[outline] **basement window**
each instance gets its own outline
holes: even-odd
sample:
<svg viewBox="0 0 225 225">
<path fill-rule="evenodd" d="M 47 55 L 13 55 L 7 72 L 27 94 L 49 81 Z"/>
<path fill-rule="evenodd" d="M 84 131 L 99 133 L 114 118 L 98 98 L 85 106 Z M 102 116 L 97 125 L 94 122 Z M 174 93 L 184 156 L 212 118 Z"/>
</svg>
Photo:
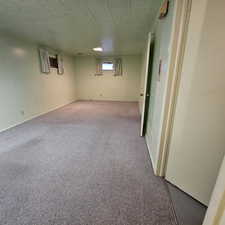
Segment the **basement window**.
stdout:
<svg viewBox="0 0 225 225">
<path fill-rule="evenodd" d="M 50 67 L 58 69 L 58 63 L 57 56 L 49 56 Z"/>
<path fill-rule="evenodd" d="M 102 64 L 102 70 L 105 71 L 113 71 L 114 69 L 114 63 L 111 61 L 104 61 Z"/>
</svg>

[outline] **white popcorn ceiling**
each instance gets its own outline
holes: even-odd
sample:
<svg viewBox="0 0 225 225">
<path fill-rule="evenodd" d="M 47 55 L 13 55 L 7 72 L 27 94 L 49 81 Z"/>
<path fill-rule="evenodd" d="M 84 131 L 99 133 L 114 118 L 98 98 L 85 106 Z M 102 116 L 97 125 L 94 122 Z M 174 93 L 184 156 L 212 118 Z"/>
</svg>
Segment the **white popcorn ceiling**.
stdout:
<svg viewBox="0 0 225 225">
<path fill-rule="evenodd" d="M 5 33 L 56 49 L 62 50 L 71 54 L 76 54 L 80 52 L 86 54 L 94 54 L 92 47 L 103 46 L 105 55 L 133 54 L 137 54 L 141 53 L 144 43 L 146 35 L 153 24 L 162 0 L 0 0 L 0 32 Z"/>
</svg>

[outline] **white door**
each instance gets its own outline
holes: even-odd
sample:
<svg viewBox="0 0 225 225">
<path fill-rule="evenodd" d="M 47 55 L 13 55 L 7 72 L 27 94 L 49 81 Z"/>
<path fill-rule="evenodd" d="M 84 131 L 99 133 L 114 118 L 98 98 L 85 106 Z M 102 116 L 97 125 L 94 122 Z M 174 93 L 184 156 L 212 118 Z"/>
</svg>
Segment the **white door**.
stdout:
<svg viewBox="0 0 225 225">
<path fill-rule="evenodd" d="M 192 1 L 192 7 L 186 46 L 185 51 L 177 100 L 172 133 L 169 149 L 169 154 L 166 174 L 165 178 L 193 197 L 208 206 L 211 195 L 225 151 L 225 65 L 224 61 L 225 57 L 225 29 L 221 29 L 225 16 L 224 12 L 225 4 L 225 0 L 200 0 L 198 1 Z"/>
<path fill-rule="evenodd" d="M 143 102 L 142 106 L 141 121 L 141 130 L 140 135 L 143 136 L 144 136 L 145 132 L 146 120 L 148 108 L 148 103 L 150 95 L 150 83 L 151 75 L 149 72 L 150 67 L 150 63 L 151 47 L 152 35 L 153 34 L 149 33 L 148 38 L 146 52 L 146 56 L 145 61 L 146 59 L 145 66 L 144 85 Z"/>
</svg>

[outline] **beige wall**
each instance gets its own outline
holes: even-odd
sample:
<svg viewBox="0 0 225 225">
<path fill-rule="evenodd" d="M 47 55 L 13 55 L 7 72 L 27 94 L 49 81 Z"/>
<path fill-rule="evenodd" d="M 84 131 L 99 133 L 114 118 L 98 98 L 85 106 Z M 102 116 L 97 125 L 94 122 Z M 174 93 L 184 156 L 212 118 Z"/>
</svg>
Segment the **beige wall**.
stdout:
<svg viewBox="0 0 225 225">
<path fill-rule="evenodd" d="M 224 12 L 225 6 L 225 0 L 197 0 L 192 2 L 192 8 L 184 60 L 181 76 L 180 85 L 171 141 L 166 178 L 186 192 L 203 203 L 208 204 L 225 151 L 225 69 L 225 65 L 224 61 L 225 57 L 225 31 L 224 26 L 225 16 Z"/>
<path fill-rule="evenodd" d="M 203 225 L 224 225 L 225 223 L 225 157 L 224 159 L 220 169 L 219 173 L 214 190 L 213 191 L 209 206 L 207 211 Z"/>
<path fill-rule="evenodd" d="M 0 41 L 0 88 L 0 100 L 1 104 L 0 117 L 0 131 L 8 128 L 38 115 L 42 114 L 71 102 L 75 100 L 75 89 L 74 58 L 64 55 L 64 61 L 65 73 L 61 76 L 57 74 L 55 69 L 52 73 L 47 75 L 40 72 L 39 58 L 37 46 L 15 39 L 1 36 Z"/>
<path fill-rule="evenodd" d="M 139 101 L 140 84 L 141 56 L 122 56 L 123 70 L 123 76 L 113 76 L 113 72 L 104 72 L 102 76 L 95 76 L 96 68 L 96 62 L 95 57 L 89 56 L 83 56 L 79 57 L 76 57 L 75 61 L 76 63 L 76 67 L 75 71 L 76 75 L 77 97 L 81 100 L 101 100 L 124 101 Z"/>
</svg>

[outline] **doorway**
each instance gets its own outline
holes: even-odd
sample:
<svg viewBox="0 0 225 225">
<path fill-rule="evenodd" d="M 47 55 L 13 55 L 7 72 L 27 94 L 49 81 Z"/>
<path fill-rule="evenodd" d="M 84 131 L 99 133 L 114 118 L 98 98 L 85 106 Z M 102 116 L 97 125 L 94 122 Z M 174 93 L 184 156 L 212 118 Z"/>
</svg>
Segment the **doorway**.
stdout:
<svg viewBox="0 0 225 225">
<path fill-rule="evenodd" d="M 173 195 L 173 189 L 177 193 L 181 193 L 185 195 L 184 199 L 193 200 L 202 210 L 202 215 L 200 220 L 203 220 L 205 211 L 205 207 L 189 196 L 184 193 L 185 192 L 193 197 L 190 192 L 186 191 L 187 189 L 177 185 L 176 181 L 168 178 L 166 168 L 167 156 L 169 152 L 167 151 L 170 147 L 169 132 L 171 132 L 173 127 L 173 113 L 176 106 L 176 101 L 178 90 L 180 83 L 180 77 L 178 76 L 182 69 L 183 60 L 185 53 L 185 47 L 188 31 L 189 19 L 191 15 L 193 8 L 190 1 L 186 0 L 182 1 L 171 1 L 168 16 L 164 21 L 158 21 L 159 29 L 156 34 L 155 41 L 155 51 L 159 48 L 157 56 L 158 58 L 153 69 L 153 76 L 151 84 L 155 91 L 151 88 L 149 101 L 150 105 L 147 115 L 148 117 L 146 139 L 154 170 L 156 175 L 165 176 L 166 174 L 166 179 L 175 185 L 171 187 L 172 192 L 171 197 L 175 199 L 177 195 Z M 165 43 L 163 41 L 165 29 L 168 36 Z M 177 170 L 177 174 L 183 174 L 184 171 Z M 160 33 L 163 38 L 160 40 Z M 155 72 L 155 83 L 154 80 L 154 70 Z M 177 204 L 175 200 L 173 204 Z M 176 186 L 181 188 L 179 190 Z M 169 164 L 173 166 L 173 164 Z"/>
<path fill-rule="evenodd" d="M 224 73 L 225 67 L 223 62 L 225 56 L 224 45 L 225 31 L 219 27 L 220 21 L 225 19 L 222 9 L 225 5 L 225 3 L 219 0 L 212 3 L 206 0 L 197 2 L 193 1 L 192 4 L 186 44 L 180 77 L 179 86 L 174 114 L 173 125 L 169 146 L 168 162 L 166 172 L 166 179 L 205 205 L 209 204 L 210 198 L 215 184 L 225 151 L 225 139 L 224 116 L 225 108 L 223 95 L 225 95 L 225 82 Z M 212 42 L 212 39 L 217 40 Z"/>
<path fill-rule="evenodd" d="M 159 144 L 154 148 L 149 144 L 149 149 L 159 150 L 156 158 L 152 157 L 154 169 L 157 175 L 163 176 L 174 185 L 180 188 L 190 198 L 196 199 L 204 205 L 208 205 L 216 180 L 223 156 L 225 155 L 224 148 L 225 144 L 224 139 L 225 132 L 223 124 L 224 118 L 224 103 L 223 99 L 225 87 L 224 77 L 222 71 L 224 71 L 224 65 L 222 62 L 225 56 L 224 54 L 223 41 L 225 38 L 225 32 L 219 27 L 220 21 L 224 21 L 224 15 L 221 11 L 225 6 L 223 1 L 218 0 L 213 3 L 207 0 L 201 0 L 197 2 L 186 0 L 182 1 L 175 1 L 175 12 L 173 25 L 172 40 L 170 46 L 171 51 L 170 55 L 168 73 L 168 83 L 166 90 L 163 112 L 162 127 L 159 139 Z M 215 36 L 217 41 L 212 43 L 210 40 L 215 40 Z M 213 54 L 217 59 L 212 58 Z"/>
<path fill-rule="evenodd" d="M 140 136 L 145 136 L 147 123 L 148 118 L 148 114 L 150 97 L 150 92 L 152 76 L 152 67 L 154 51 L 154 35 L 151 33 L 148 34 L 147 46 L 145 54 L 145 64 L 144 83 L 144 92 L 140 94 L 143 96 L 143 100 L 141 116 L 141 127 Z"/>
</svg>

